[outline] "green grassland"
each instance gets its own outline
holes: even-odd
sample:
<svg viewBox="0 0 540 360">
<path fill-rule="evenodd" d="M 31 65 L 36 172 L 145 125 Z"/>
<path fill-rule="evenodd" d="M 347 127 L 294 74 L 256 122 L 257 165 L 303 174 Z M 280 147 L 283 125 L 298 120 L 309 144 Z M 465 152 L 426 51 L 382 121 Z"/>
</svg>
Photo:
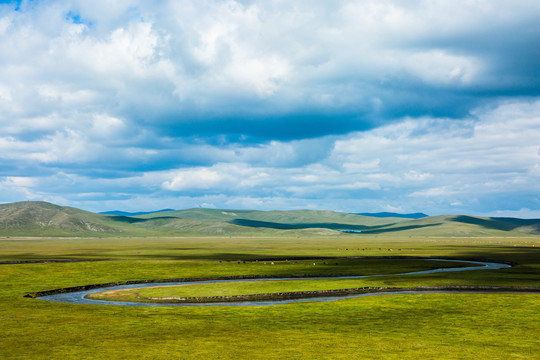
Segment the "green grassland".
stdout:
<svg viewBox="0 0 540 360">
<path fill-rule="evenodd" d="M 298 280 L 290 280 L 255 282 L 248 281 L 228 283 L 218 283 L 159 287 L 157 283 L 155 287 L 100 292 L 90 296 L 90 298 L 101 300 L 147 302 L 149 298 L 178 297 L 192 297 L 223 296 L 288 292 L 339 289 L 343 289 L 368 286 L 363 279 L 320 279 L 310 280 L 300 279 Z M 251 264 L 253 268 L 252 273 L 260 273 L 259 268 L 274 266 L 282 267 L 286 273 L 294 273 L 295 267 L 301 273 L 311 266 L 323 267 L 326 269 L 316 269 L 314 273 L 335 276 L 340 274 L 351 275 L 393 274 L 450 267 L 472 266 L 467 263 L 455 263 L 407 259 L 397 261 L 393 259 L 325 259 L 327 260 L 281 261 L 267 261 Z"/>
<path fill-rule="evenodd" d="M 327 211 L 268 211 L 197 209 L 166 211 L 136 216 L 104 215 L 42 202 L 0 204 L 0 269 L 0 319 L 2 323 L 0 342 L 0 358 L 13 359 L 128 359 L 236 359 L 240 358 L 289 359 L 471 359 L 540 359 L 540 294 L 431 294 L 374 296 L 321 303 L 311 302 L 271 306 L 213 307 L 138 307 L 65 304 L 24 297 L 25 294 L 67 287 L 123 281 L 234 276 L 329 275 L 353 275 L 386 274 L 379 277 L 343 280 L 300 280 L 200 285 L 145 289 L 141 296 L 203 296 L 335 289 L 357 287 L 401 287 L 463 285 L 540 287 L 540 220 L 477 217 L 460 215 L 433 216 L 420 219 L 380 218 Z M 517 263 L 515 267 L 491 271 L 474 271 L 396 276 L 391 274 L 457 265 L 412 259 L 383 259 L 390 256 L 499 260 Z M 52 261 L 74 261 L 79 262 L 10 264 L 5 262 Z M 362 233 L 344 233 L 339 230 L 356 230 Z M 355 260 L 350 257 L 380 257 Z M 136 291 L 123 296 L 134 298 Z"/>
<path fill-rule="evenodd" d="M 496 233 L 507 231 L 506 236 L 478 236 L 456 237 L 411 235 L 408 231 L 377 234 L 305 235 L 300 232 L 268 236 L 265 230 L 250 236 L 217 236 L 27 237 L 5 236 L 0 239 L 0 261 L 91 259 L 96 261 L 0 265 L 0 318 L 2 322 L 1 357 L 8 359 L 48 359 L 52 358 L 105 359 L 229 359 L 233 358 L 296 359 L 419 359 L 531 359 L 540 358 L 540 294 L 435 294 L 374 296 L 321 303 L 311 302 L 272 306 L 224 307 L 136 307 L 65 304 L 23 297 L 26 293 L 73 286 L 121 281 L 242 275 L 325 274 L 384 274 L 423 269 L 439 264 L 419 260 L 375 259 L 327 259 L 331 257 L 375 256 L 405 256 L 495 259 L 515 262 L 521 266 L 493 271 L 476 271 L 399 276 L 390 275 L 356 280 L 297 280 L 286 283 L 270 282 L 258 285 L 266 288 L 241 290 L 246 292 L 284 289 L 310 289 L 361 286 L 481 285 L 522 286 L 540 286 L 540 236 L 523 234 L 517 236 L 515 231 L 495 229 Z M 190 291 L 219 293 L 239 291 L 230 285 L 219 287 L 194 287 Z M 294 260 L 299 257 L 322 258 L 314 262 Z M 450 231 L 461 232 L 460 223 Z"/>
</svg>

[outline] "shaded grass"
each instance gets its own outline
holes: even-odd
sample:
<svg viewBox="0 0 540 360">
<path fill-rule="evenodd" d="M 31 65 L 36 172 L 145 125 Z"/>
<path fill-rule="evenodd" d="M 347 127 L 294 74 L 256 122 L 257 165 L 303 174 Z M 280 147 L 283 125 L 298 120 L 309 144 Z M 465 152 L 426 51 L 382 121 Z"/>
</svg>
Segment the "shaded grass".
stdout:
<svg viewBox="0 0 540 360">
<path fill-rule="evenodd" d="M 267 237 L 165 237 L 78 238 L 0 238 L 0 260 L 71 259 L 91 258 L 95 259 L 138 260 L 142 259 L 171 260 L 200 260 L 204 259 L 229 260 L 239 260 L 274 258 L 284 258 L 296 256 L 310 257 L 347 256 L 375 256 L 398 255 L 436 257 L 470 257 L 499 259 L 520 262 L 540 259 L 540 237 L 506 238 L 489 237 L 485 238 L 408 237 L 371 236 L 349 234 L 337 237 L 285 237 L 281 238 Z"/>
<path fill-rule="evenodd" d="M 283 223 L 264 221 L 253 220 L 247 219 L 242 219 L 241 218 L 227 221 L 232 224 L 246 227 L 257 228 L 266 228 L 286 230 L 304 229 L 315 228 L 321 228 L 337 230 L 347 229 L 356 230 L 362 230 L 368 227 L 364 225 L 357 225 L 338 223 L 291 223 Z"/>
</svg>

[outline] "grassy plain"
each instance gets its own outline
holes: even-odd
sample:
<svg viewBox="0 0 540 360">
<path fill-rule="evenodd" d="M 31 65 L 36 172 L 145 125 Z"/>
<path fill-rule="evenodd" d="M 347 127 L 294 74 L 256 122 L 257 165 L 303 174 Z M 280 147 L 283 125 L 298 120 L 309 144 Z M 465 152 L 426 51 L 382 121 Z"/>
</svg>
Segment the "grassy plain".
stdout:
<svg viewBox="0 0 540 360">
<path fill-rule="evenodd" d="M 0 319 L 2 323 L 0 342 L 0 357 L 8 359 L 48 359 L 52 358 L 113 359 L 141 358 L 146 359 L 196 358 L 205 359 L 254 358 L 277 359 L 419 359 L 536 359 L 540 358 L 540 294 L 436 294 L 377 296 L 322 303 L 311 302 L 265 307 L 162 307 L 158 308 L 64 304 L 22 297 L 26 293 L 65 287 L 114 281 L 239 275 L 326 274 L 365 274 L 397 272 L 426 266 L 409 260 L 327 261 L 328 265 L 313 266 L 312 262 L 294 261 L 294 257 L 365 256 L 385 256 L 390 255 L 493 259 L 512 261 L 521 265 L 510 269 L 401 276 L 386 276 L 356 280 L 355 286 L 485 285 L 540 286 L 540 237 L 480 237 L 470 238 L 383 236 L 346 234 L 337 236 L 260 237 L 110 238 L 0 238 L 0 261 L 79 259 L 96 259 L 102 261 L 86 262 L 0 265 Z M 296 284 L 304 289 L 323 287 L 339 288 L 350 284 L 333 284 L 319 280 L 308 282 L 303 280 Z M 292 261 L 270 264 L 263 259 L 288 258 Z M 243 262 L 256 259 L 260 262 Z"/>
</svg>

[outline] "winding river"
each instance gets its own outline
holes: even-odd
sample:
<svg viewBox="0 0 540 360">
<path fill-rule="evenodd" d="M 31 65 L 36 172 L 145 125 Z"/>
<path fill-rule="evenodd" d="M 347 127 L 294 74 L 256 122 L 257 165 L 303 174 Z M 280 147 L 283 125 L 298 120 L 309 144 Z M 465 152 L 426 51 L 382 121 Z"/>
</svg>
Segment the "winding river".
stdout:
<svg viewBox="0 0 540 360">
<path fill-rule="evenodd" d="M 459 293 L 465 291 L 453 290 L 434 290 L 430 291 L 404 290 L 393 292 L 368 293 L 349 295 L 314 297 L 309 298 L 262 301 L 221 302 L 205 303 L 152 303 L 111 301 L 95 300 L 85 297 L 88 295 L 106 290 L 116 290 L 146 287 L 155 287 L 181 285 L 189 285 L 246 281 L 265 281 L 288 280 L 298 280 L 298 278 L 277 278 L 221 280 L 211 280 L 187 282 L 140 283 L 134 284 L 96 288 L 89 290 L 62 293 L 37 297 L 39 299 L 50 301 L 77 304 L 112 305 L 143 307 L 176 306 L 263 306 L 283 304 L 296 302 L 317 301 L 330 301 L 348 298 L 362 297 L 364 296 L 429 293 Z M 476 266 L 449 268 L 445 268 L 396 274 L 367 275 L 359 276 L 323 277 L 308 277 L 302 278 L 302 280 L 317 279 L 357 279 L 373 277 L 399 275 L 428 274 L 442 272 L 469 271 L 474 270 L 496 270 L 510 267 L 510 265 L 501 263 L 478 261 L 455 260 L 445 259 L 424 259 L 427 261 L 443 261 L 465 263 L 469 263 Z"/>
</svg>

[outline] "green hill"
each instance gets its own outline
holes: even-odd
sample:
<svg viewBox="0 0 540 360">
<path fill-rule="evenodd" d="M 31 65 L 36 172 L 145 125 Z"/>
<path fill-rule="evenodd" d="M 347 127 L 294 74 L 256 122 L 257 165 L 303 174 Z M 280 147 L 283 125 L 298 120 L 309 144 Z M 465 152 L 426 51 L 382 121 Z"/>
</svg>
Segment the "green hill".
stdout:
<svg viewBox="0 0 540 360">
<path fill-rule="evenodd" d="M 374 217 L 330 211 L 312 210 L 270 211 L 205 209 L 199 208 L 156 212 L 133 216 L 99 214 L 68 207 L 64 207 L 44 202 L 20 202 L 0 205 L 0 236 L 149 236 L 244 235 L 248 236 L 311 235 L 338 235 L 349 236 L 342 231 L 347 230 L 361 235 L 394 234 L 422 236 L 519 236 L 540 234 L 540 219 L 497 218 L 478 217 L 463 215 L 447 215 L 426 217 L 419 219 L 413 219 L 393 217 Z"/>
<path fill-rule="evenodd" d="M 64 235 L 84 235 L 119 232 L 119 230 L 107 224 L 107 220 L 101 217 L 100 215 L 74 208 L 60 206 L 45 202 L 17 202 L 19 203 L 0 204 L 0 234 L 9 235 L 26 235 L 30 236 L 37 235 L 47 236 Z"/>
<path fill-rule="evenodd" d="M 362 232 L 369 234 L 377 234 L 399 232 L 406 235 L 447 236 L 522 236 L 528 234 L 536 235 L 540 234 L 540 219 L 497 218 L 479 217 L 464 215 L 443 215 L 439 216 L 433 216 L 420 219 L 407 221 L 402 223 L 371 227 Z"/>
</svg>

